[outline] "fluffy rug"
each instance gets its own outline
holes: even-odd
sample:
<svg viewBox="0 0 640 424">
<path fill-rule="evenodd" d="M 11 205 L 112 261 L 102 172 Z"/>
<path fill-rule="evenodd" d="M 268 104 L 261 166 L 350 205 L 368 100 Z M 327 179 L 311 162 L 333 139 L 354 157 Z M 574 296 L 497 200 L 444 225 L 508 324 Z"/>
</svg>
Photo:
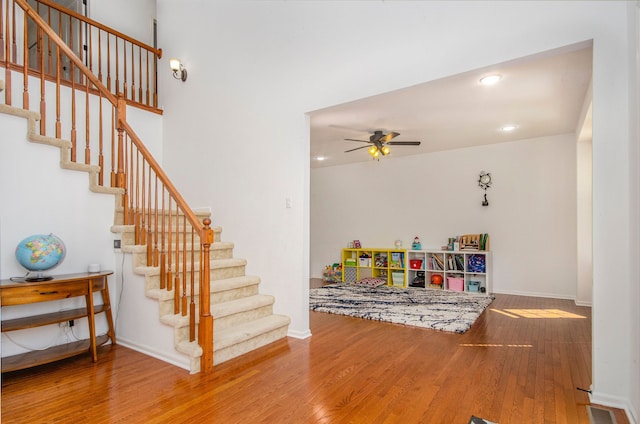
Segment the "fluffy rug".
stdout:
<svg viewBox="0 0 640 424">
<path fill-rule="evenodd" d="M 310 290 L 310 309 L 314 311 L 330 313 L 420 327 L 449 332 L 462 333 L 466 332 L 484 310 L 493 300 L 492 296 L 477 295 L 469 293 L 432 290 L 421 288 L 399 288 L 387 286 L 372 287 L 350 284 L 332 284 Z"/>
</svg>

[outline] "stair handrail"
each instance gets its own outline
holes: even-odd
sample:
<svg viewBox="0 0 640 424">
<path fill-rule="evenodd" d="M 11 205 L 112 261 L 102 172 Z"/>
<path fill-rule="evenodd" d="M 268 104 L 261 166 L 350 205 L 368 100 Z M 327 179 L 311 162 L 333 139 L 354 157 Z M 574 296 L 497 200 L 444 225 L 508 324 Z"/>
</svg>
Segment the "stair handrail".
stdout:
<svg viewBox="0 0 640 424">
<path fill-rule="evenodd" d="M 79 70 L 96 88 L 104 98 L 108 100 L 117 111 L 118 151 L 118 167 L 116 181 L 116 187 L 123 188 L 126 196 L 126 179 L 123 160 L 124 156 L 124 132 L 128 136 L 150 167 L 165 186 L 169 194 L 180 208 L 194 230 L 199 237 L 202 248 L 202 255 L 200 279 L 200 293 L 210 293 L 210 247 L 214 240 L 214 230 L 210 228 L 211 220 L 205 217 L 202 224 L 163 170 L 126 120 L 126 99 L 121 95 L 117 97 L 110 92 L 107 88 L 82 62 L 65 42 L 59 36 L 25 0 L 13 0 L 50 38 L 69 58 Z M 200 309 L 198 329 L 198 344 L 202 347 L 201 366 L 201 371 L 207 372 L 213 369 L 213 317 L 210 310 L 210 297 L 203 294 L 200 298 Z M 127 203 L 123 201 L 125 208 Z"/>
</svg>

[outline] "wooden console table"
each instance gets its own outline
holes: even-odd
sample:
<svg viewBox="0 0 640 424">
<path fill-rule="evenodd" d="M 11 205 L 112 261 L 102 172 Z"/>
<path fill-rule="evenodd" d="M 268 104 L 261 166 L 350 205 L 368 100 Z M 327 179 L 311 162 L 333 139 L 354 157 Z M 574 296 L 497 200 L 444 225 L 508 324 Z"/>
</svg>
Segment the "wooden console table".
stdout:
<svg viewBox="0 0 640 424">
<path fill-rule="evenodd" d="M 101 271 L 103 272 L 59 275 L 48 281 L 34 282 L 18 282 L 10 280 L 0 280 L 0 303 L 2 307 L 52 301 L 75 297 L 84 296 L 86 307 L 1 321 L 1 331 L 5 332 L 64 322 L 87 317 L 90 335 L 89 339 L 54 346 L 44 350 L 28 352 L 1 358 L 1 372 L 8 372 L 39 365 L 66 358 L 83 353 L 91 352 L 93 362 L 97 362 L 97 347 L 105 343 L 110 339 L 112 344 L 116 344 L 107 279 L 113 271 Z M 95 326 L 95 314 L 105 312 L 109 330 L 106 335 L 96 337 Z M 93 299 L 93 292 L 101 292 L 103 304 L 94 306 Z"/>
</svg>

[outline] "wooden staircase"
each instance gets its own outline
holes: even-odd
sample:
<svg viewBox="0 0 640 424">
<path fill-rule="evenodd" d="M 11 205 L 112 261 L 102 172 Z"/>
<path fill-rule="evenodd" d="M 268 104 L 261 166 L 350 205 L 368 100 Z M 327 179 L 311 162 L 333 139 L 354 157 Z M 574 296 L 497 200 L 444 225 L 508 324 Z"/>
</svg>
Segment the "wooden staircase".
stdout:
<svg viewBox="0 0 640 424">
<path fill-rule="evenodd" d="M 214 227 L 214 242 L 211 247 L 210 270 L 210 295 L 211 308 L 214 319 L 214 364 L 218 364 L 251 351 L 287 336 L 290 317 L 273 314 L 274 297 L 259 293 L 260 277 L 245 275 L 246 260 L 233 257 L 234 243 L 221 241 L 222 228 Z M 133 255 L 133 272 L 145 277 L 145 295 L 157 301 L 160 322 L 174 328 L 174 343 L 176 350 L 190 358 L 190 371 L 194 373 L 200 371 L 200 357 L 202 350 L 196 341 L 189 342 L 189 316 L 174 313 L 175 291 L 160 288 L 160 268 L 146 265 L 147 245 L 135 245 L 133 225 L 122 225 L 122 207 L 116 211 L 116 223 L 112 228 L 112 232 L 119 234 L 122 242 L 122 251 Z M 201 220 L 209 216 L 209 212 L 201 213 L 195 212 Z M 200 292 L 195 285 L 195 298 L 199 300 Z M 192 276 L 187 271 L 187 280 Z M 199 269 L 199 263 L 194 268 Z"/>
<path fill-rule="evenodd" d="M 128 43 L 132 61 L 130 68 L 140 70 L 139 78 L 119 81 L 118 60 L 115 63 L 113 86 L 107 69 L 106 76 L 99 74 L 105 65 L 97 62 L 98 76 L 72 50 L 25 0 L 0 0 L 2 16 L 19 16 L 5 22 L 5 43 L 0 46 L 0 61 L 6 80 L 0 80 L 0 91 L 6 89 L 5 104 L 0 104 L 0 112 L 27 118 L 27 140 L 59 147 L 61 168 L 88 172 L 90 191 L 114 195 L 116 207 L 114 221 L 111 231 L 120 235 L 123 253 L 132 255 L 132 274 L 143 276 L 146 296 L 158 301 L 158 317 L 148 317 L 150 332 L 155 324 L 173 327 L 175 349 L 189 358 L 190 372 L 211 371 L 213 366 L 287 336 L 290 318 L 273 314 L 274 297 L 258 293 L 260 278 L 245 275 L 246 260 L 233 258 L 233 243 L 221 241 L 221 228 L 211 228 L 209 213 L 195 213 L 187 204 L 132 128 L 126 116 L 127 104 L 153 111 L 156 106 L 155 67 L 162 50 L 151 48 L 115 32 L 115 43 Z M 28 59 L 16 54 L 16 45 L 20 44 L 26 52 L 31 40 L 21 39 L 13 26 L 23 20 L 37 27 L 38 65 L 35 70 L 29 66 Z M 74 19 L 107 42 L 109 53 L 108 28 L 76 14 Z M 12 78 L 22 82 L 22 107 L 14 106 L 11 99 Z M 76 71 L 64 81 L 60 68 L 63 57 Z M 46 0 L 38 0 L 38 7 L 56 8 L 56 13 L 67 13 L 64 9 Z M 39 98 L 39 113 L 30 108 L 30 98 Z M 61 91 L 71 94 L 71 104 L 63 104 Z M 72 128 L 67 140 L 62 133 L 61 128 Z M 44 60 L 50 56 L 57 57 L 56 66 Z M 45 96 L 50 91 L 56 92 L 53 101 Z M 47 128 L 54 128 L 55 135 L 47 135 Z M 78 130 L 76 123 L 83 123 L 85 131 Z M 146 60 L 146 76 L 141 72 Z M 128 59 L 125 53 L 120 66 Z M 146 97 L 141 88 L 146 84 Z M 34 78 L 37 84 L 28 84 Z M 83 131 L 86 139 L 81 141 Z"/>
</svg>

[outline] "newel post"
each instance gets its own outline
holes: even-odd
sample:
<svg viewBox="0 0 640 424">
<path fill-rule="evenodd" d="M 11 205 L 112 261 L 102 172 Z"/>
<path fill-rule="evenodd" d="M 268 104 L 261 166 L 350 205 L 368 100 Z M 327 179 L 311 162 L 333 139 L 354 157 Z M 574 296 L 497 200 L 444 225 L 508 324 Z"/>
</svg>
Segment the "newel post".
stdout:
<svg viewBox="0 0 640 424">
<path fill-rule="evenodd" d="M 201 372 L 208 372 L 212 370 L 214 362 L 213 353 L 213 317 L 210 310 L 210 247 L 214 240 L 214 232 L 210 227 L 211 221 L 208 217 L 203 220 L 204 227 L 201 234 L 201 241 L 203 256 L 203 262 L 201 278 L 200 297 L 199 338 L 199 343 L 202 348 L 201 365 Z"/>
</svg>

